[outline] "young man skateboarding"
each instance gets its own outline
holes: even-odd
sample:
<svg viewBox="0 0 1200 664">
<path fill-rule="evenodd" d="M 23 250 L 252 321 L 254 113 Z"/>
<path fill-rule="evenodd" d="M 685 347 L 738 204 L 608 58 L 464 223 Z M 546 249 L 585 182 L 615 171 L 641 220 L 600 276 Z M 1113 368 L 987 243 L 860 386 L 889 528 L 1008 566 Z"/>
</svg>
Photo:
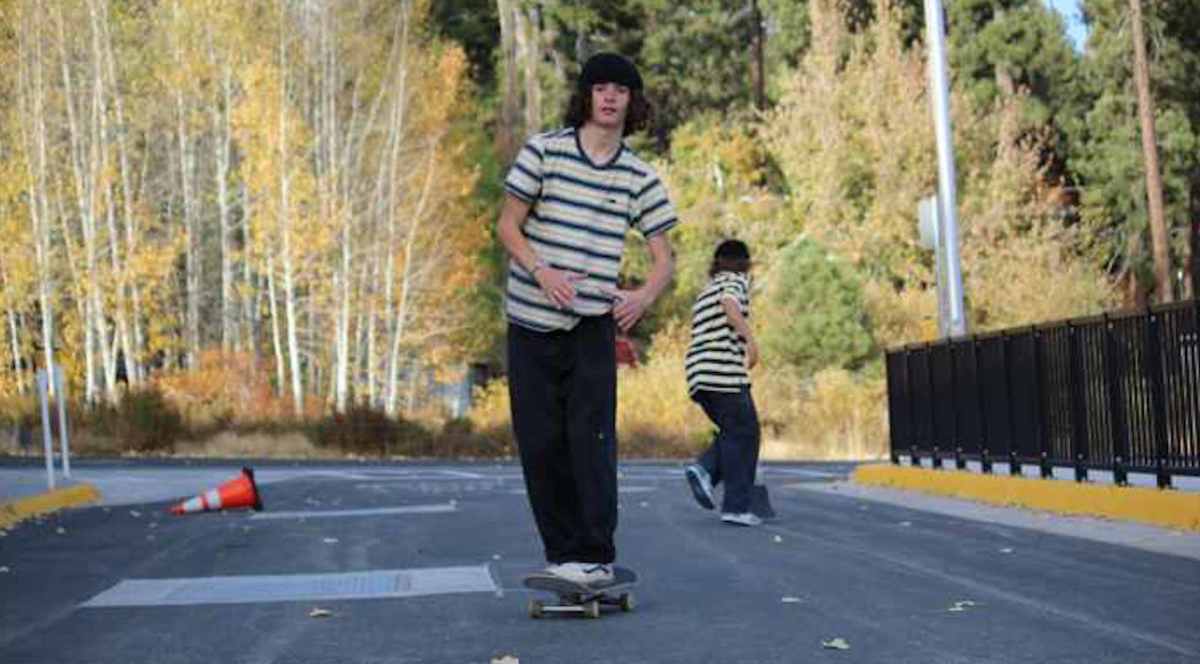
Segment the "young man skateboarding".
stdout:
<svg viewBox="0 0 1200 664">
<path fill-rule="evenodd" d="M 622 137 L 645 126 L 649 111 L 640 75 L 633 64 L 621 56 L 605 52 L 586 61 L 565 117 L 566 128 L 532 136 L 520 151 L 505 180 L 506 193 L 497 232 L 510 257 L 506 294 L 508 373 L 512 419 L 531 507 L 542 539 L 549 572 L 581 584 L 612 582 L 617 521 L 616 384 L 615 330 L 629 331 L 668 284 L 673 274 L 673 258 L 666 232 L 677 223 L 676 213 L 656 172 L 625 145 Z M 631 291 L 617 288 L 626 234 L 632 227 L 646 238 L 653 265 L 643 285 Z"/>
</svg>

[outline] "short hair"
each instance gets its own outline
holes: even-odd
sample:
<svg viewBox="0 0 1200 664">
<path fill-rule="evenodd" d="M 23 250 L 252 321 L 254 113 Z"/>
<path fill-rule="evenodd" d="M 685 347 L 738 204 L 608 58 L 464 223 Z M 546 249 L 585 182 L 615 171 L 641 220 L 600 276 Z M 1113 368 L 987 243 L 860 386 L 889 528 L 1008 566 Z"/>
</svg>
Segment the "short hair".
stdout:
<svg viewBox="0 0 1200 664">
<path fill-rule="evenodd" d="M 649 126 L 653 115 L 653 109 L 642 90 L 630 89 L 630 99 L 624 125 L 623 136 L 627 136 Z M 577 88 L 570 97 L 564 117 L 564 124 L 576 128 L 582 127 L 591 117 L 592 92 L 590 88 L 584 89 Z"/>
<path fill-rule="evenodd" d="M 751 264 L 751 260 L 748 247 L 744 242 L 734 239 L 727 239 L 720 243 L 716 249 L 709 270 L 710 278 L 721 272 L 730 272 L 745 273 L 749 271 Z"/>
</svg>

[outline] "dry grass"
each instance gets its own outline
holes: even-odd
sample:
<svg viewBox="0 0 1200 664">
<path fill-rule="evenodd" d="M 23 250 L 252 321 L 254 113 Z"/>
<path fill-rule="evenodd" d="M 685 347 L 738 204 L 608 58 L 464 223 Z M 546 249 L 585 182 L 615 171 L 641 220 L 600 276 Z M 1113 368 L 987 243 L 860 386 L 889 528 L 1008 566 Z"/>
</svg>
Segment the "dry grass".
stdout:
<svg viewBox="0 0 1200 664">
<path fill-rule="evenodd" d="M 879 459 L 887 455 L 886 396 L 884 379 L 828 369 L 807 380 L 785 370 L 760 368 L 753 373 L 754 393 L 763 429 L 762 458 L 774 460 L 814 460 Z M 714 427 L 687 393 L 683 362 L 688 332 L 679 326 L 667 328 L 654 339 L 649 359 L 637 368 L 621 368 L 618 379 L 618 435 L 620 455 L 627 458 L 686 458 L 699 452 L 709 441 Z M 498 379 L 477 394 L 471 415 L 476 430 L 511 441 L 507 382 Z"/>
<path fill-rule="evenodd" d="M 344 459 L 347 455 L 339 451 L 323 449 L 315 446 L 311 440 L 301 432 L 279 433 L 243 433 L 224 431 L 199 441 L 185 441 L 176 445 L 174 456 L 180 457 L 203 458 L 270 458 L 293 459 Z"/>
</svg>

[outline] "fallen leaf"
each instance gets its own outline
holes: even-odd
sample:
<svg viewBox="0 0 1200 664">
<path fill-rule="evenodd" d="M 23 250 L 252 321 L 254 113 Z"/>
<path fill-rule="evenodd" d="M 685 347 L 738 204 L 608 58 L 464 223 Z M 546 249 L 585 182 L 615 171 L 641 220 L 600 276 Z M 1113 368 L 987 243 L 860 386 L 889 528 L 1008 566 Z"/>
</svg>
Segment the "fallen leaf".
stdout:
<svg viewBox="0 0 1200 664">
<path fill-rule="evenodd" d="M 504 655 L 505 656 L 495 657 L 491 659 L 491 664 L 519 664 L 519 659 L 514 656 Z"/>
<path fill-rule="evenodd" d="M 134 510 L 130 510 L 129 513 L 132 517 L 136 518 L 140 518 L 141 516 L 141 512 Z"/>
<path fill-rule="evenodd" d="M 908 527 L 912 525 L 910 521 L 903 521 L 898 523 L 898 525 L 904 527 Z"/>
<path fill-rule="evenodd" d="M 66 534 L 66 529 L 60 526 L 60 527 L 56 528 L 56 530 L 57 534 L 62 535 Z"/>
<path fill-rule="evenodd" d="M 850 645 L 842 638 L 838 637 L 833 639 L 822 641 L 822 646 L 827 649 L 844 650 L 850 650 Z"/>
<path fill-rule="evenodd" d="M 309 614 L 310 617 L 315 618 L 329 617 L 333 615 L 332 611 L 324 609 L 318 608 L 313 608 Z"/>
<path fill-rule="evenodd" d="M 0 566 L 0 573 L 8 573 L 10 572 L 10 568 L 6 566 Z"/>
<path fill-rule="evenodd" d="M 950 612 L 964 612 L 968 608 L 977 606 L 976 602 L 969 600 L 956 601 L 948 610 Z"/>
<path fill-rule="evenodd" d="M 802 602 L 802 598 L 791 596 L 786 596 L 781 599 L 781 603 L 798 603 Z"/>
<path fill-rule="evenodd" d="M 645 501 L 643 501 L 639 503 L 640 507 L 641 507 L 645 508 L 649 506 L 649 503 Z"/>
<path fill-rule="evenodd" d="M 1000 549 L 1000 552 L 1005 554 L 1009 554 L 1013 553 L 1014 549 L 1010 547 L 1007 547 Z"/>
<path fill-rule="evenodd" d="M 339 542 L 340 541 L 336 538 L 332 538 L 328 537 L 323 539 L 324 543 L 329 544 L 335 544 Z"/>
<path fill-rule="evenodd" d="M 493 554 L 492 559 L 495 560 L 501 560 L 501 558 L 502 558 L 500 554 Z"/>
<path fill-rule="evenodd" d="M 782 543 L 783 540 L 781 536 L 777 535 L 773 536 L 773 541 L 776 543 Z"/>
</svg>

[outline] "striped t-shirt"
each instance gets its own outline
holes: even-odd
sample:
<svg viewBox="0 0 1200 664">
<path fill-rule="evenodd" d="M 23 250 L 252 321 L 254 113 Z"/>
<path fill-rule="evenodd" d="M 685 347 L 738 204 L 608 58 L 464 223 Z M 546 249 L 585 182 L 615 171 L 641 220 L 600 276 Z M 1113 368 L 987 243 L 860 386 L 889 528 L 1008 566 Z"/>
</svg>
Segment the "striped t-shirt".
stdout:
<svg viewBox="0 0 1200 664">
<path fill-rule="evenodd" d="M 521 149 L 505 180 L 506 192 L 532 205 L 522 232 L 538 256 L 555 268 L 586 274 L 586 278 L 576 283 L 577 296 L 569 309 L 558 309 L 543 293 L 535 278 L 514 259 L 510 259 L 506 293 L 506 313 L 509 321 L 536 331 L 571 330 L 583 316 L 603 315 L 612 310 L 613 300 L 604 293 L 616 287 L 627 232 L 632 226 L 648 239 L 677 225 L 676 212 L 657 173 L 622 142 L 615 155 L 603 164 L 593 163 L 580 145 L 576 129 L 568 128 L 532 136 Z"/>
<path fill-rule="evenodd" d="M 743 316 L 749 320 L 749 280 L 747 274 L 734 272 L 718 272 L 700 292 L 692 309 L 691 341 L 685 360 L 685 365 L 689 394 L 693 395 L 698 391 L 738 392 L 751 383 L 745 366 L 748 341 L 738 333 L 728 319 L 720 302 L 727 297 L 734 298 Z"/>
</svg>

